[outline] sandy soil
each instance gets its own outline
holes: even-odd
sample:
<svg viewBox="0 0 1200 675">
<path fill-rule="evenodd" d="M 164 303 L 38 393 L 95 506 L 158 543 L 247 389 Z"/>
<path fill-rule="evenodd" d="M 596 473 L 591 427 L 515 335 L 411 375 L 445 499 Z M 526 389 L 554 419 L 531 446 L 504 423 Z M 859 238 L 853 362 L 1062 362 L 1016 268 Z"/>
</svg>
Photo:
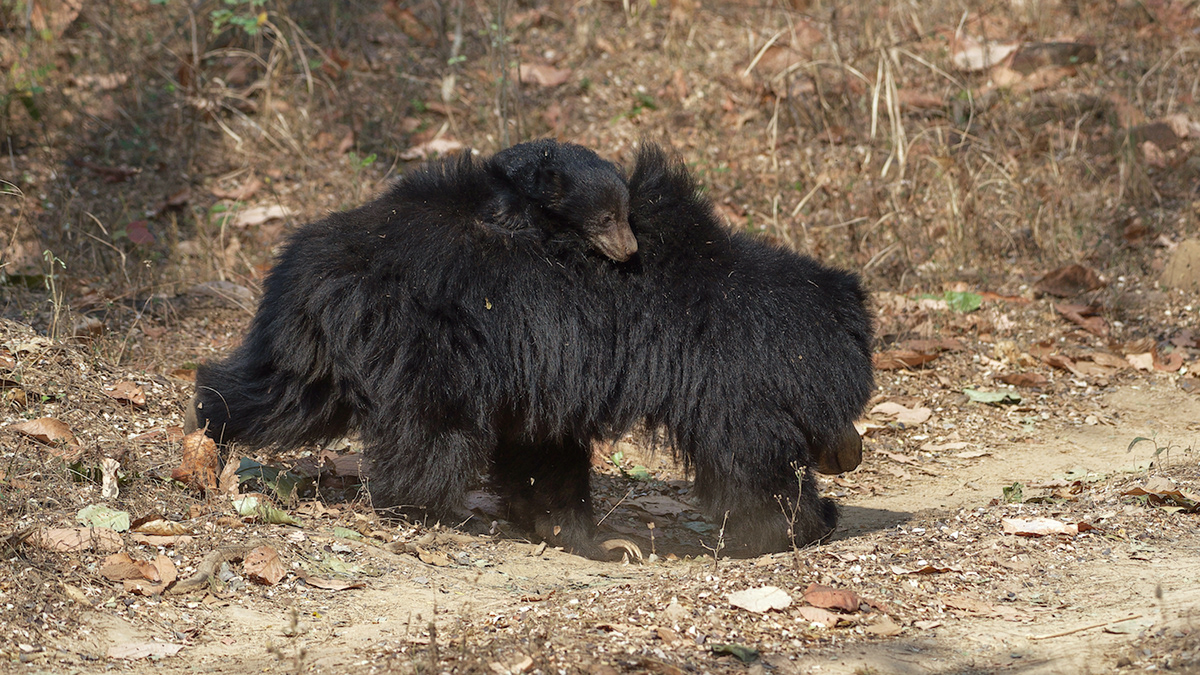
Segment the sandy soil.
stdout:
<svg viewBox="0 0 1200 675">
<path fill-rule="evenodd" d="M 1192 444 L 1200 417 L 1200 402 L 1166 375 L 1129 371 L 1085 397 L 1058 396 L 1007 408 L 955 401 L 914 427 L 873 425 L 866 439 L 866 461 L 854 472 L 822 481 L 843 506 L 842 524 L 830 543 L 752 560 L 713 559 L 702 547 L 716 545 L 715 531 L 687 506 L 687 483 L 665 455 L 622 441 L 622 467 L 645 465 L 655 479 L 639 482 L 601 459 L 615 448 L 598 448 L 596 489 L 605 529 L 637 538 L 655 558 L 643 563 L 598 563 L 513 538 L 475 537 L 442 527 L 420 528 L 379 522 L 363 504 L 294 505 L 300 527 L 252 524 L 230 529 L 224 502 L 207 500 L 208 514 L 183 519 L 197 536 L 172 548 L 125 544 L 135 560 L 165 552 L 185 577 L 204 555 L 225 546 L 268 544 L 278 552 L 289 572 L 275 586 L 252 583 L 238 561 L 229 562 L 222 584 L 182 595 L 135 596 L 97 573 L 106 555 L 94 550 L 52 554 L 22 544 L 10 550 L 10 582 L 3 584 L 7 623 L 28 639 L 12 643 L 12 663 L 27 661 L 22 672 L 89 672 L 103 663 L 138 672 L 374 672 L 537 672 L 793 672 L 806 673 L 1111 672 L 1123 666 L 1193 668 L 1197 648 L 1193 613 L 1200 596 L 1200 534 L 1195 513 L 1172 512 L 1122 493 L 1157 479 L 1195 493 L 1200 477 Z M 39 368 L 101 372 L 82 391 L 128 375 L 67 344 L 24 370 L 29 383 Z M 855 592 L 862 602 L 839 613 L 838 627 L 824 627 L 800 610 L 810 583 Z M 151 483 L 131 486 L 117 502 L 139 515 L 157 500 L 165 513 L 203 503 L 177 487 Z M 1004 533 L 1002 519 L 1038 516 L 1095 527 L 1077 534 L 1027 537 Z M 789 608 L 758 614 L 730 605 L 728 593 L 766 585 L 779 587 L 793 599 Z M 879 399 L 913 400 L 914 381 L 943 390 L 927 373 L 882 372 Z M 169 382 L 148 412 L 112 410 L 131 422 L 166 410 L 165 422 L 176 421 L 189 385 Z M 131 448 L 124 461 L 131 466 L 170 466 L 178 462 L 177 442 Z M 184 645 L 178 653 L 155 662 L 110 660 L 110 651 L 144 643 Z M 337 592 L 314 587 L 299 579 L 305 571 L 333 569 L 358 586 Z M 943 373 L 969 374 L 975 366 L 967 351 L 944 357 Z M 760 652 L 748 665 L 713 649 L 732 642 Z M 85 483 L 63 497 L 79 506 L 98 500 L 96 486 Z M 1005 503 L 1001 491 L 1016 482 L 1024 487 L 1024 503 Z M 23 524 L 63 524 L 45 510 L 24 519 Z M 47 455 L 48 449 L 33 441 L 18 441 L 24 455 Z M 32 335 L 11 326 L 6 349 Z M 1074 412 L 1080 400 L 1101 413 L 1088 418 Z M 477 513 L 488 518 L 489 500 L 477 498 Z M 335 525 L 369 534 L 351 539 Z M 1180 445 L 1155 458 L 1154 446 Z M 1138 436 L 1156 438 L 1126 450 Z M 653 545 L 646 522 L 656 523 Z"/>
</svg>

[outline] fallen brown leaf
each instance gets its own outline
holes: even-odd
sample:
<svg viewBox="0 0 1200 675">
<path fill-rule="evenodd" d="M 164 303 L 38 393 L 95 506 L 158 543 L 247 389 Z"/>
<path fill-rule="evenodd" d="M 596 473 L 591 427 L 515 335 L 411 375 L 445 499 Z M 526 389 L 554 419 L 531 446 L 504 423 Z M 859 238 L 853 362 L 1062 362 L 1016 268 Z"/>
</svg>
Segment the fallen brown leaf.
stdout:
<svg viewBox="0 0 1200 675">
<path fill-rule="evenodd" d="M 386 16 L 396 23 L 403 33 L 416 42 L 423 45 L 432 46 L 436 40 L 434 32 L 422 22 L 418 18 L 412 10 L 401 6 L 400 0 L 387 0 L 382 9 Z"/>
<path fill-rule="evenodd" d="M 520 82 L 535 84 L 546 88 L 559 86 L 569 81 L 573 71 L 569 69 L 559 69 L 549 65 L 521 63 L 519 70 Z"/>
<path fill-rule="evenodd" d="M 902 631 L 902 627 L 889 617 L 885 615 L 881 615 L 875 622 L 864 627 L 865 632 L 876 635 L 883 636 L 892 636 L 899 635 Z"/>
<path fill-rule="evenodd" d="M 67 424 L 55 418 L 49 417 L 44 417 L 12 425 L 9 428 L 48 445 L 57 445 L 61 443 L 68 445 L 76 445 L 77 441 Z"/>
<path fill-rule="evenodd" d="M 1049 385 L 1049 380 L 1043 375 L 1039 373 L 1029 372 L 1023 373 L 1010 373 L 997 377 L 1001 382 L 1015 386 L 1035 388 Z"/>
<path fill-rule="evenodd" d="M 194 489 L 205 491 L 215 490 L 219 486 L 218 477 L 219 459 L 215 442 L 205 434 L 203 429 L 199 429 L 184 437 L 182 441 L 181 465 L 172 471 L 172 478 Z"/>
<path fill-rule="evenodd" d="M 142 566 L 149 566 L 151 571 L 154 567 L 143 561 L 135 561 L 125 552 L 120 552 L 109 556 L 103 560 L 99 569 L 99 575 L 111 581 L 123 581 L 129 579 L 141 579 L 148 578 Z"/>
<path fill-rule="evenodd" d="M 731 593 L 726 596 L 730 604 L 741 609 L 757 613 L 764 613 L 771 610 L 779 610 L 786 609 L 792 602 L 790 595 L 785 591 L 774 586 L 761 586 Z"/>
<path fill-rule="evenodd" d="M 1079 376 L 1084 375 L 1076 367 L 1075 362 L 1067 356 L 1060 354 L 1049 354 L 1042 356 L 1043 362 L 1053 367 L 1068 371 Z"/>
<path fill-rule="evenodd" d="M 93 527 L 91 528 L 62 528 L 42 529 L 32 534 L 29 538 L 30 543 L 47 550 L 58 552 L 73 552 L 91 549 L 102 551 L 115 551 L 121 549 L 123 545 L 120 535 L 112 529 L 103 527 Z"/>
<path fill-rule="evenodd" d="M 1163 356 L 1157 349 L 1153 353 L 1153 369 L 1166 372 L 1177 372 L 1183 365 L 1183 356 L 1177 351 L 1172 352 Z"/>
<path fill-rule="evenodd" d="M 414 546 L 415 551 L 419 559 L 423 562 L 430 565 L 441 567 L 449 566 L 451 562 L 447 556 L 437 551 L 429 551 L 419 546 Z"/>
<path fill-rule="evenodd" d="M 167 520 L 159 516 L 147 519 L 140 519 L 132 524 L 133 531 L 149 535 L 168 536 L 172 536 L 188 534 L 192 533 L 191 529 L 181 523 Z"/>
<path fill-rule="evenodd" d="M 129 535 L 130 540 L 134 543 L 155 547 L 183 547 L 193 542 L 195 538 L 189 535 L 179 535 L 173 536 L 151 535 L 134 532 Z"/>
<path fill-rule="evenodd" d="M 899 423 L 911 426 L 924 423 L 933 415 L 930 408 L 921 406 L 910 408 L 892 401 L 886 401 L 875 405 L 868 414 L 882 416 L 893 420 Z"/>
<path fill-rule="evenodd" d="M 1096 363 L 1110 368 L 1123 369 L 1130 367 L 1130 364 L 1124 359 L 1116 355 L 1105 352 L 1094 352 L 1088 355 L 1092 361 Z"/>
<path fill-rule="evenodd" d="M 1105 283 L 1098 273 L 1091 269 L 1078 264 L 1073 264 L 1045 273 L 1035 284 L 1035 289 L 1043 293 L 1065 298 L 1074 297 L 1082 293 L 1103 287 Z"/>
<path fill-rule="evenodd" d="M 449 138 L 443 137 L 430 140 L 411 147 L 400 154 L 400 159 L 408 161 L 419 159 L 423 160 L 435 155 L 441 156 L 464 149 L 465 145 L 459 141 Z"/>
<path fill-rule="evenodd" d="M 144 391 L 142 387 L 133 382 L 127 381 L 119 381 L 113 388 L 104 391 L 105 395 L 111 398 L 129 403 L 137 407 L 145 407 L 146 403 Z"/>
<path fill-rule="evenodd" d="M 1053 306 L 1061 315 L 1078 325 L 1088 332 L 1101 337 L 1106 337 L 1109 333 L 1108 323 L 1100 316 L 1096 316 L 1097 309 L 1087 305 L 1067 304 L 1057 304 Z"/>
<path fill-rule="evenodd" d="M 100 466 L 102 477 L 101 498 L 105 500 L 115 499 L 119 494 L 119 483 L 117 473 L 120 465 L 118 461 L 108 457 L 105 457 L 100 460 Z"/>
<path fill-rule="evenodd" d="M 127 579 L 123 581 L 123 586 L 127 592 L 145 596 L 157 595 L 161 593 L 174 583 L 177 578 L 177 572 L 172 559 L 160 553 L 152 563 L 137 563 L 143 573 L 144 579 Z"/>
<path fill-rule="evenodd" d="M 853 612 L 858 611 L 860 603 L 859 596 L 851 590 L 837 589 L 827 586 L 811 583 L 804 592 L 804 599 L 809 605 L 826 609 L 836 609 L 846 612 Z"/>
<path fill-rule="evenodd" d="M 1133 367 L 1139 370 L 1149 371 L 1153 370 L 1154 357 L 1151 352 L 1136 354 L 1127 354 L 1126 359 Z"/>
<path fill-rule="evenodd" d="M 39 2 L 33 2 L 26 6 L 29 10 L 29 20 L 32 27 L 38 34 L 49 34 L 56 39 L 62 36 L 63 32 L 76 20 L 83 6 L 83 0 L 60 0 L 56 2 L 47 2 L 43 0 Z"/>
<path fill-rule="evenodd" d="M 149 229 L 149 223 L 145 220 L 136 220 L 126 224 L 126 237 L 133 243 L 141 245 L 148 245 L 154 243 L 156 239 Z"/>
<path fill-rule="evenodd" d="M 260 225 L 275 219 L 287 218 L 295 213 L 295 211 L 278 203 L 266 206 L 259 206 L 245 209 L 237 213 L 230 223 L 233 227 L 244 228 L 255 225 Z"/>
<path fill-rule="evenodd" d="M 873 357 L 874 367 L 879 370 L 888 370 L 917 367 L 935 359 L 939 356 L 935 353 L 923 353 L 911 350 L 896 349 L 877 353 Z"/>
<path fill-rule="evenodd" d="M 838 615 L 823 608 L 812 606 L 802 606 L 797 608 L 796 612 L 800 617 L 809 622 L 820 625 L 826 628 L 832 628 L 836 626 L 841 619 Z"/>
<path fill-rule="evenodd" d="M 951 60 L 957 69 L 967 72 L 975 72 L 987 70 L 1002 62 L 1018 49 L 1019 43 L 1004 43 L 988 42 L 965 35 L 956 36 L 952 43 Z"/>
<path fill-rule="evenodd" d="M 245 555 L 243 566 L 246 576 L 254 582 L 264 585 L 275 585 L 282 579 L 286 572 L 276 550 L 268 545 L 263 545 L 255 548 Z"/>
<path fill-rule="evenodd" d="M 1142 153 L 1143 158 L 1147 165 L 1161 169 L 1167 168 L 1168 164 L 1167 156 L 1164 152 L 1158 145 L 1151 141 L 1144 141 L 1138 146 Z"/>
</svg>

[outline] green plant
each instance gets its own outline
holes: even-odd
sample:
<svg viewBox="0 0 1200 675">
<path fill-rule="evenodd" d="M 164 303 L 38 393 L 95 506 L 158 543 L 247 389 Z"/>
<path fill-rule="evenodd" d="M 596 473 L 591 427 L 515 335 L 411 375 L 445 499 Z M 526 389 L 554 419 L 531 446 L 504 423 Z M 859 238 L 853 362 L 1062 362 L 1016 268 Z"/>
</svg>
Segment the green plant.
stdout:
<svg viewBox="0 0 1200 675">
<path fill-rule="evenodd" d="M 267 22 L 267 13 L 263 8 L 267 0 L 223 0 L 225 8 L 213 9 L 209 16 L 212 22 L 212 30 L 214 34 L 221 32 L 227 26 L 239 27 L 246 35 L 253 35 L 257 34 L 261 26 Z"/>
<path fill-rule="evenodd" d="M 639 465 L 634 465 L 631 469 L 626 469 L 623 464 L 625 458 L 622 451 L 615 451 L 608 459 L 623 475 L 629 478 L 640 481 L 648 481 L 653 479 L 653 476 L 645 466 Z"/>
<path fill-rule="evenodd" d="M 1005 503 L 1014 503 L 1019 504 L 1025 502 L 1024 493 L 1024 485 L 1019 482 L 1015 482 L 1010 486 L 1002 488 L 1003 499 Z"/>
<path fill-rule="evenodd" d="M 9 69 L 5 77 L 5 83 L 0 92 L 0 113 L 7 119 L 11 105 L 15 102 L 19 102 L 25 109 L 30 118 L 36 122 L 42 120 L 42 111 L 38 104 L 37 100 L 46 90 L 37 83 L 55 70 L 55 66 L 49 64 L 40 66 L 30 71 L 21 66 L 22 59 L 28 58 L 28 46 L 22 50 L 22 56 Z"/>
<path fill-rule="evenodd" d="M 378 157 L 374 152 L 362 158 L 357 153 L 351 151 L 346 155 L 349 161 L 356 174 L 356 175 L 374 163 Z"/>
<path fill-rule="evenodd" d="M 1165 445 L 1160 445 L 1156 439 L 1156 434 L 1151 437 L 1135 437 L 1128 446 L 1126 452 L 1131 452 L 1135 446 L 1142 442 L 1149 442 L 1154 446 L 1153 455 L 1154 462 L 1157 463 L 1159 457 L 1163 456 L 1163 462 L 1169 462 L 1170 450 L 1178 448 L 1191 451 L 1191 448 L 1186 448 L 1174 443 L 1169 443 Z"/>
</svg>

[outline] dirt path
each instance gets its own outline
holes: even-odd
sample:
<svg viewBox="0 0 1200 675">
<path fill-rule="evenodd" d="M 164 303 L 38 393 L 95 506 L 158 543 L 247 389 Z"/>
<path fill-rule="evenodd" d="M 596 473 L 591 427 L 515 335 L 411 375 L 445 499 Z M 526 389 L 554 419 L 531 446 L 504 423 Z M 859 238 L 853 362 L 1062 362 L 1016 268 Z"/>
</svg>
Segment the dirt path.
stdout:
<svg viewBox="0 0 1200 675">
<path fill-rule="evenodd" d="M 895 459 L 923 456 L 879 450 L 899 443 L 919 446 L 933 436 L 916 428 L 868 441 L 865 465 L 840 480 L 851 486 L 871 485 L 870 494 L 845 491 L 843 527 L 828 545 L 745 561 L 665 557 L 641 566 L 597 563 L 531 544 L 436 531 L 401 544 L 363 543 L 329 535 L 324 524 L 309 519 L 303 528 L 257 528 L 294 566 L 320 555 L 335 556 L 364 586 L 336 592 L 312 588 L 292 576 L 270 589 L 246 582 L 232 565 L 233 584 L 211 594 L 141 598 L 111 588 L 74 617 L 79 631 L 48 642 L 30 661 L 45 672 L 89 672 L 112 648 L 135 643 L 183 644 L 182 651 L 155 664 L 133 660 L 132 672 L 432 672 L 742 672 L 823 673 L 1099 673 L 1154 664 L 1194 668 L 1197 647 L 1194 611 L 1200 601 L 1200 536 L 1195 515 L 1172 514 L 1121 497 L 1121 492 L 1150 478 L 1172 478 L 1196 491 L 1196 454 L 1176 449 L 1166 468 L 1144 471 L 1153 450 L 1145 443 L 1126 453 L 1132 438 L 1154 434 L 1159 441 L 1189 444 L 1200 418 L 1200 403 L 1164 377 L 1115 386 L 1095 399 L 1106 422 L 1070 424 L 1052 417 L 1021 431 L 1020 440 L 990 442 L 987 428 L 968 446 L 987 453 L 976 458 L 940 457 L 907 463 Z M 810 582 L 856 592 L 863 602 L 835 628 L 820 627 L 796 612 Z M 1002 518 L 1037 516 L 1088 523 L 1098 528 L 1075 536 L 1019 537 L 1002 533 Z M 792 608 L 761 615 L 730 607 L 726 593 L 762 585 L 779 586 L 793 597 Z M 1023 483 L 1027 495 L 1075 484 L 1078 494 L 1070 501 L 1000 504 L 1002 487 Z M 712 650 L 725 642 L 754 647 L 761 655 L 748 666 Z M 633 529 L 639 517 L 615 509 L 613 527 Z M 662 527 L 661 546 L 688 535 L 670 522 Z M 1015 412 L 986 409 L 992 432 Z M 936 423 L 963 432 L 964 421 L 944 411 Z M 210 544 L 183 551 L 178 564 L 196 559 Z M 665 480 L 655 484 L 662 495 L 675 495 Z"/>
<path fill-rule="evenodd" d="M 846 651 L 828 650 L 796 660 L 808 672 L 843 673 L 924 673 L 1014 671 L 1024 673 L 1110 673 L 1139 631 L 1194 631 L 1195 612 L 1200 602 L 1200 538 L 1194 517 L 1178 535 L 1150 549 L 1114 542 L 1109 555 L 1069 562 L 1040 580 L 1043 594 L 1055 596 L 1059 607 L 1047 606 L 1020 621 L 979 616 L 957 618 L 927 632 L 885 642 L 858 645 Z M 960 510 L 982 509 L 1011 483 L 1045 484 L 1070 472 L 1100 476 L 1143 475 L 1150 460 L 1151 445 L 1144 443 L 1127 453 L 1129 442 L 1140 435 L 1191 446 L 1197 434 L 1200 402 L 1166 383 L 1156 382 L 1121 387 L 1098 398 L 1112 424 L 1052 426 L 1018 443 L 1004 443 L 989 447 L 990 454 L 937 477 L 915 474 L 909 490 L 879 497 L 847 499 L 845 526 L 851 541 L 856 530 L 868 530 L 915 512 L 919 518 L 936 520 Z M 1106 633 L 1097 627 L 1057 637 L 1035 639 L 1098 624 L 1117 622 L 1136 615 L 1133 635 Z M 1195 477 L 1196 453 L 1177 452 L 1174 466 Z M 1103 515 L 1108 509 L 1094 509 L 1094 516 Z M 870 510 L 862 516 L 855 506 Z"/>
</svg>

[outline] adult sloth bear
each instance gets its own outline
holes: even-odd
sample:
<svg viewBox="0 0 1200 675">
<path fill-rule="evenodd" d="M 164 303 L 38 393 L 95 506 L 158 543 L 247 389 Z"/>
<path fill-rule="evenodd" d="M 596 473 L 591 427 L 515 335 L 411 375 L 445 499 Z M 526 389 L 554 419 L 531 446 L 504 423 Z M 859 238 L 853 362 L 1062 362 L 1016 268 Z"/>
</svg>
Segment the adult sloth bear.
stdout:
<svg viewBox="0 0 1200 675">
<path fill-rule="evenodd" d="M 836 526 L 837 510 L 833 502 L 819 497 L 809 467 L 831 474 L 853 469 L 861 461 L 861 442 L 853 425 L 873 391 L 872 323 L 865 306 L 865 293 L 855 275 L 822 266 L 815 261 L 723 227 L 684 166 L 651 144 L 642 148 L 630 181 L 630 223 L 639 241 L 638 270 L 623 277 L 625 305 L 620 347 L 622 378 L 606 413 L 621 426 L 643 418 L 649 428 L 662 428 L 677 456 L 694 471 L 696 494 L 715 520 L 727 516 L 732 551 L 749 554 L 812 542 L 825 536 Z"/>
<path fill-rule="evenodd" d="M 652 146 L 642 151 L 627 190 L 616 168 L 580 147 L 541 141 L 512 147 L 481 164 L 469 158 L 435 163 L 413 173 L 375 203 L 304 227 L 292 236 L 267 280 L 262 303 L 244 343 L 226 360 L 200 368 L 192 426 L 205 425 L 216 439 L 289 447 L 359 431 L 370 463 L 369 489 L 377 508 L 423 507 L 435 515 L 452 515 L 469 485 L 488 470 L 507 499 L 513 520 L 543 538 L 588 557 L 610 557 L 597 538 L 589 492 L 591 442 L 616 436 L 640 422 L 664 429 L 675 452 L 695 474 L 698 496 L 717 520 L 728 514 L 730 548 L 744 554 L 775 550 L 823 538 L 836 524 L 837 507 L 817 495 L 808 467 L 845 471 L 857 465 L 860 445 L 851 425 L 871 391 L 870 322 L 857 279 L 720 227 L 686 170 Z"/>
</svg>

